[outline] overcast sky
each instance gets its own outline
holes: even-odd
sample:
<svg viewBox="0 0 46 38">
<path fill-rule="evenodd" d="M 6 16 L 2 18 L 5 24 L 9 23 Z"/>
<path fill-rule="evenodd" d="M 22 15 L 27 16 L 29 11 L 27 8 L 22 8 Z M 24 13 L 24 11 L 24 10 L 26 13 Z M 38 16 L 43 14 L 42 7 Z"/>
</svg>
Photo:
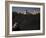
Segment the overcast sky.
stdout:
<svg viewBox="0 0 46 38">
<path fill-rule="evenodd" d="M 32 13 L 39 13 L 40 12 L 40 8 L 36 8 L 28 7 L 12 7 L 12 12 L 19 12 L 17 13 L 21 12 L 22 13 L 26 11 L 27 9 L 27 12 Z"/>
</svg>

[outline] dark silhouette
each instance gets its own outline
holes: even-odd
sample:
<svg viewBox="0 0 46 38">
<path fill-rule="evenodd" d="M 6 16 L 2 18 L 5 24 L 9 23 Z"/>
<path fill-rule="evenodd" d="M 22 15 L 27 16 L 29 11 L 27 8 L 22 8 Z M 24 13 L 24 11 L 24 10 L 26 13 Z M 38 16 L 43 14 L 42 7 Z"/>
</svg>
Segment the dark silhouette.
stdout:
<svg viewBox="0 0 46 38">
<path fill-rule="evenodd" d="M 26 14 L 26 15 L 19 13 L 19 14 L 16 12 L 12 12 L 12 27 L 15 23 L 16 21 L 18 24 L 17 23 L 15 28 L 12 28 L 12 31 L 16 31 L 25 30 L 40 30 L 40 13 L 34 14 L 34 15 L 30 13 L 31 14 Z"/>
</svg>

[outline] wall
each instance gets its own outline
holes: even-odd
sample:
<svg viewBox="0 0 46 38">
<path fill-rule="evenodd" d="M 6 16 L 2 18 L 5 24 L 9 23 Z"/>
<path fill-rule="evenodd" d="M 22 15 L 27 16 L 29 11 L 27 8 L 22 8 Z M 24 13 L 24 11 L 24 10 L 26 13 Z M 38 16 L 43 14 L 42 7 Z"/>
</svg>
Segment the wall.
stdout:
<svg viewBox="0 0 46 38">
<path fill-rule="evenodd" d="M 5 9 L 5 0 L 0 0 L 0 36 L 1 38 L 4 38 L 5 35 L 5 10 L 4 9 Z M 45 23 L 45 35 L 40 35 L 40 36 L 26 36 L 26 37 L 16 37 L 16 38 L 46 38 L 46 23 Z M 41 3 L 46 3 L 46 0 L 15 0 L 15 1 L 26 1 L 26 2 L 41 2 Z M 45 10 L 46 10 L 46 4 L 45 4 Z M 45 17 L 46 17 L 46 13 L 45 13 Z M 12 36 L 11 38 L 13 38 Z M 46 20 L 45 21 L 46 22 Z M 14 0 L 13 1 L 14 1 Z M 46 11 L 45 12 L 46 12 Z M 45 19 L 46 19 L 46 18 Z M 15 37 L 14 38 L 15 38 Z"/>
</svg>

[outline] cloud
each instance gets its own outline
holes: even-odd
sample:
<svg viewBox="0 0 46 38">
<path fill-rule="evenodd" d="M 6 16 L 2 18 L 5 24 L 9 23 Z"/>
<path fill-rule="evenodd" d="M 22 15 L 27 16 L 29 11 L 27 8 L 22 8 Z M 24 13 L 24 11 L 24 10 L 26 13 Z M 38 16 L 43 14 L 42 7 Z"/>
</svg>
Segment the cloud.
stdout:
<svg viewBox="0 0 46 38">
<path fill-rule="evenodd" d="M 27 7 L 13 7 L 12 10 L 12 12 L 22 13 L 26 12 L 27 9 L 27 12 L 32 13 L 36 14 L 34 13 L 40 13 L 40 8 L 35 8 L 29 7 L 31 8 Z"/>
</svg>

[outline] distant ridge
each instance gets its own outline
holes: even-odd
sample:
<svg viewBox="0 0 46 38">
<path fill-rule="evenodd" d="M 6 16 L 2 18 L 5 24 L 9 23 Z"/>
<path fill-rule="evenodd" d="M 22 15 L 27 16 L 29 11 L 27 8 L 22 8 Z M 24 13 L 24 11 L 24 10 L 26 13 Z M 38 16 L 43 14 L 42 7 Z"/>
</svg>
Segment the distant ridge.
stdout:
<svg viewBox="0 0 46 38">
<path fill-rule="evenodd" d="M 28 15 L 37 15 L 41 13 L 34 13 L 36 14 L 32 13 L 27 13 L 29 12 L 25 13 L 21 13 L 13 12 L 13 14 L 17 14 Z"/>
</svg>

